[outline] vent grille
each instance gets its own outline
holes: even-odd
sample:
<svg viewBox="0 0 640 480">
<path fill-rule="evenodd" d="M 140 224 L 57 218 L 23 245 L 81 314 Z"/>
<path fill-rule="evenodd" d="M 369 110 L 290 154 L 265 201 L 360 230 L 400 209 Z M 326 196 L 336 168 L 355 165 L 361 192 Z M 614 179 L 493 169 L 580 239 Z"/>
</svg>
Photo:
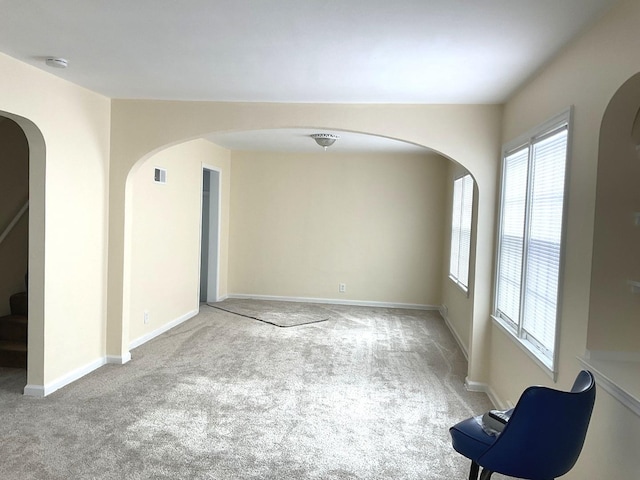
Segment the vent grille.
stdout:
<svg viewBox="0 0 640 480">
<path fill-rule="evenodd" d="M 154 171 L 154 182 L 157 183 L 166 184 L 167 172 L 165 169 L 159 168 L 156 167 Z"/>
</svg>

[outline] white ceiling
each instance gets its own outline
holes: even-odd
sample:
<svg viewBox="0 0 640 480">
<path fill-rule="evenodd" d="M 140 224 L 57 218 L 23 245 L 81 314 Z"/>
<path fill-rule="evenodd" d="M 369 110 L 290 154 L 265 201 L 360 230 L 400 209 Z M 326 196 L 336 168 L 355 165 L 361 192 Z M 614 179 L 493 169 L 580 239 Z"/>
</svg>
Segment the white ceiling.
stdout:
<svg viewBox="0 0 640 480">
<path fill-rule="evenodd" d="M 412 144 L 378 136 L 343 131 L 315 129 L 281 129 L 226 133 L 211 135 L 205 138 L 215 143 L 230 150 L 279 152 L 283 151 L 301 153 L 323 153 L 323 149 L 310 136 L 314 133 L 328 133 L 337 134 L 340 138 L 327 150 L 333 153 L 363 153 L 367 152 L 386 153 L 425 153 L 429 151 L 423 147 Z"/>
<path fill-rule="evenodd" d="M 180 0 L 0 0 L 0 51 L 111 98 L 273 102 L 346 103 L 502 103 L 538 69 L 553 57 L 572 37 L 593 23 L 619 0 Z M 43 60 L 51 55 L 67 58 L 70 67 L 65 70 L 48 68 Z"/>
</svg>

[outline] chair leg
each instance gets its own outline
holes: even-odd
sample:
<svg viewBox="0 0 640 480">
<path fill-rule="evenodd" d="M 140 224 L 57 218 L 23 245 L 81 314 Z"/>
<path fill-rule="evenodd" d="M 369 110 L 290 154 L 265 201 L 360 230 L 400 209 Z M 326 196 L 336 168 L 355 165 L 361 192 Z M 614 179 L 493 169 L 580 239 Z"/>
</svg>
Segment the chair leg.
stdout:
<svg viewBox="0 0 640 480">
<path fill-rule="evenodd" d="M 489 480 L 494 472 L 491 471 L 484 468 L 483 468 L 482 472 L 480 476 L 480 480 Z"/>
<path fill-rule="evenodd" d="M 469 480 L 477 480 L 478 478 L 479 466 L 476 462 L 472 461 L 469 476 Z"/>
</svg>

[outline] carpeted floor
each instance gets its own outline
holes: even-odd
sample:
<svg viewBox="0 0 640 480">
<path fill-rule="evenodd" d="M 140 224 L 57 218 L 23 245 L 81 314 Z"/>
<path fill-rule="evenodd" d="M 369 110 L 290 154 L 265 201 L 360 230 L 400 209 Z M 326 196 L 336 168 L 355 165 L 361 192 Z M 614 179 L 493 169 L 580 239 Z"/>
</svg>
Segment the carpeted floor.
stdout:
<svg viewBox="0 0 640 480">
<path fill-rule="evenodd" d="M 332 312 L 323 305 L 310 303 L 304 303 L 280 301 L 269 301 L 253 299 L 231 298 L 220 302 L 208 303 L 208 306 L 228 312 L 283 328 L 296 327 L 304 325 L 326 321 L 330 318 Z"/>
<path fill-rule="evenodd" d="M 327 305 L 331 315 L 329 321 L 292 328 L 282 329 L 202 305 L 200 315 L 132 351 L 133 360 L 124 366 L 108 365 L 45 398 L 38 399 L 21 396 L 26 376 L 20 371 L 0 368 L 0 479 L 392 479 L 451 480 L 468 478 L 468 461 L 451 450 L 447 428 L 456 421 L 491 408 L 486 395 L 468 392 L 462 387 L 467 363 L 437 312 Z"/>
</svg>

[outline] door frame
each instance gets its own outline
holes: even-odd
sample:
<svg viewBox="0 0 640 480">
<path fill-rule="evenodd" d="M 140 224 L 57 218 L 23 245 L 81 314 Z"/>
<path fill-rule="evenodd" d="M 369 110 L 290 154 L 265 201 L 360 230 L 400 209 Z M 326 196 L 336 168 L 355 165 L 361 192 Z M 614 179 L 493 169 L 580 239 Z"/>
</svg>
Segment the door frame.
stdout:
<svg viewBox="0 0 640 480">
<path fill-rule="evenodd" d="M 201 169 L 201 176 L 202 182 L 201 186 L 200 227 L 199 255 L 200 261 L 198 288 L 198 304 L 201 300 L 202 276 L 202 256 L 204 245 L 202 245 L 203 222 L 204 198 L 204 176 L 205 170 L 217 172 L 217 225 L 214 226 L 209 223 L 209 239 L 212 232 L 212 227 L 215 228 L 215 234 L 217 238 L 215 256 L 216 260 L 215 267 L 215 298 L 211 299 L 209 295 L 209 288 L 207 288 L 206 301 L 218 301 L 220 297 L 220 244 L 221 240 L 222 186 L 222 170 L 221 168 L 203 163 Z M 211 264 L 211 250 L 209 250 L 209 260 L 207 266 L 207 272 L 209 272 L 209 268 Z M 211 207 L 211 195 L 210 197 L 209 204 Z M 210 272 L 207 276 L 211 277 Z"/>
</svg>

